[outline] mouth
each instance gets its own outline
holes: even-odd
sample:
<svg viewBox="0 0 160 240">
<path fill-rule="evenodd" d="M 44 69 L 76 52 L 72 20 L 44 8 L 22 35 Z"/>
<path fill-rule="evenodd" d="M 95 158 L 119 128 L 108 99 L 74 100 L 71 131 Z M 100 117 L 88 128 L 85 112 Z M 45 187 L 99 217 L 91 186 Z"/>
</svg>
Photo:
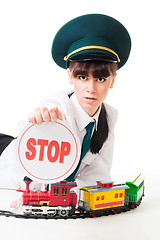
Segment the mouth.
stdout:
<svg viewBox="0 0 160 240">
<path fill-rule="evenodd" d="M 87 99 L 96 100 L 96 98 L 90 97 L 84 97 Z"/>
<path fill-rule="evenodd" d="M 85 100 L 89 102 L 93 102 L 97 101 L 97 99 L 93 97 L 84 97 Z"/>
</svg>

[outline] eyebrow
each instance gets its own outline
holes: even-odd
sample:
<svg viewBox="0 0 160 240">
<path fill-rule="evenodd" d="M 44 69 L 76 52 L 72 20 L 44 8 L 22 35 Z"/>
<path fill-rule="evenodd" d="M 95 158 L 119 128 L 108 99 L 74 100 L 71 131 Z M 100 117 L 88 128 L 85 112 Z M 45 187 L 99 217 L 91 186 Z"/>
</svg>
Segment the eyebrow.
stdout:
<svg viewBox="0 0 160 240">
<path fill-rule="evenodd" d="M 89 76 L 88 71 L 84 69 L 76 69 L 74 72 L 74 77 L 78 77 L 76 76 L 81 75 Z"/>
</svg>

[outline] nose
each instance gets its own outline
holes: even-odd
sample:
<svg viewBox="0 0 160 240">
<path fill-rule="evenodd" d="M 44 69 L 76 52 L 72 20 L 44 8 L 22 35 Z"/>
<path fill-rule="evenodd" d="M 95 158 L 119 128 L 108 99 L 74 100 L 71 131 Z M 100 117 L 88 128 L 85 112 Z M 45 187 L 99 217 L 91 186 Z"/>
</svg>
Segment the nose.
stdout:
<svg viewBox="0 0 160 240">
<path fill-rule="evenodd" d="M 95 81 L 93 78 L 90 78 L 87 85 L 87 92 L 92 93 L 96 92 Z"/>
</svg>

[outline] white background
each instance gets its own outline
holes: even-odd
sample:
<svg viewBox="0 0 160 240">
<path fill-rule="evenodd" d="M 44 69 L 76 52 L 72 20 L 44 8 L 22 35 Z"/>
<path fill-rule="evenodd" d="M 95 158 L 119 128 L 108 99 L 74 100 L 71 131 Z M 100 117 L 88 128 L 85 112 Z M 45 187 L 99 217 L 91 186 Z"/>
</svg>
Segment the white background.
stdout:
<svg viewBox="0 0 160 240">
<path fill-rule="evenodd" d="M 44 96 L 49 95 L 62 89 L 70 88 L 67 77 L 66 71 L 58 67 L 53 61 L 51 55 L 51 47 L 54 36 L 61 26 L 68 21 L 77 16 L 90 13 L 100 13 L 112 16 L 121 22 L 128 30 L 131 36 L 132 42 L 132 48 L 130 57 L 126 65 L 118 71 L 118 75 L 114 87 L 109 93 L 106 102 L 118 109 L 119 113 L 119 117 L 115 131 L 116 139 L 115 143 L 114 160 L 112 171 L 113 180 L 116 179 L 127 178 L 132 173 L 142 171 L 146 177 L 146 190 L 149 196 L 146 201 L 150 204 L 154 201 L 155 206 L 158 197 L 160 201 L 159 192 L 157 192 L 159 177 L 159 138 L 160 134 L 159 93 L 159 58 L 160 54 L 159 45 L 160 41 L 159 26 L 159 0 L 136 0 L 132 1 L 124 0 L 108 0 L 88 1 L 84 0 L 78 1 L 70 0 L 66 1 L 40 0 L 4 0 L 0 0 L 0 7 L 0 87 L 0 132 L 17 136 L 18 132 L 18 122 L 22 119 L 27 119 L 28 113 L 36 107 Z M 143 226 L 143 215 L 139 218 L 139 226 Z M 144 239 L 154 239 L 149 232 Z M 123 217 L 119 215 L 119 221 L 123 222 Z M 155 198 L 152 199 L 153 192 Z M 155 235 L 155 230 L 151 232 Z M 109 239 L 119 239 L 110 237 Z M 154 216 L 149 215 L 151 219 Z"/>
</svg>

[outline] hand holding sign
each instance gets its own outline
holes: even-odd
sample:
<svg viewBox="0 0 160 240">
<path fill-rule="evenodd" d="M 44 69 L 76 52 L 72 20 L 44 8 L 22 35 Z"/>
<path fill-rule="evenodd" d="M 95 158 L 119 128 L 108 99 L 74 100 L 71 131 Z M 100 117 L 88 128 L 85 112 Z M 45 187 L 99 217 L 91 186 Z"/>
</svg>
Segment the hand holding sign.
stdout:
<svg viewBox="0 0 160 240">
<path fill-rule="evenodd" d="M 58 107 L 51 108 L 49 109 L 45 107 L 41 108 L 36 108 L 35 111 L 29 114 L 28 121 L 33 124 L 42 124 L 42 122 L 56 122 L 57 120 L 58 119 L 63 120 L 63 118 L 62 114 L 59 110 Z"/>
<path fill-rule="evenodd" d="M 27 126 L 23 132 L 18 138 L 18 159 L 21 166 L 26 171 L 26 175 L 32 179 L 38 181 L 38 182 L 51 183 L 57 182 L 65 179 L 72 174 L 78 164 L 80 156 L 80 145 L 79 140 L 75 132 L 67 125 L 63 121 L 57 120 L 57 123 L 45 122 L 40 125 L 31 125 Z"/>
</svg>

